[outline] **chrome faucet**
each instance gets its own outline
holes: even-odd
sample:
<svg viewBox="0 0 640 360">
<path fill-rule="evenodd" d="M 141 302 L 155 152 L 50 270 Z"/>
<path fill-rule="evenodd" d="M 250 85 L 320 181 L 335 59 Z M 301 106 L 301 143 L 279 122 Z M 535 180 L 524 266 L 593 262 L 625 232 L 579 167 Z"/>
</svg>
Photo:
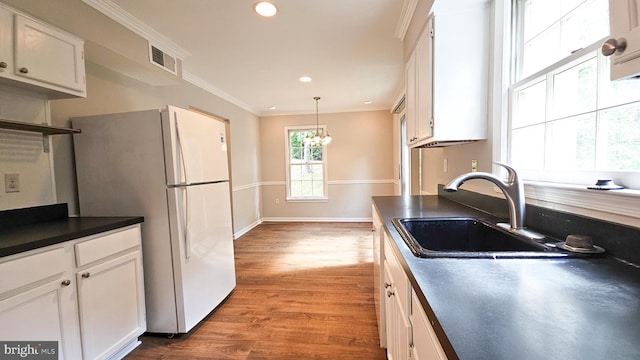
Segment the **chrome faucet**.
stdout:
<svg viewBox="0 0 640 360">
<path fill-rule="evenodd" d="M 519 179 L 517 172 L 511 167 L 505 164 L 496 162 L 496 164 L 505 168 L 508 172 L 508 178 L 506 182 L 491 173 L 481 172 L 472 172 L 460 175 L 453 179 L 442 189 L 449 192 L 455 192 L 464 182 L 474 179 L 482 179 L 487 180 L 493 183 L 503 192 L 508 204 L 510 223 L 508 224 L 499 223 L 498 226 L 505 228 L 510 231 L 522 235 L 531 239 L 543 239 L 545 236 L 526 229 L 524 225 L 525 219 L 525 203 L 523 183 Z"/>
</svg>

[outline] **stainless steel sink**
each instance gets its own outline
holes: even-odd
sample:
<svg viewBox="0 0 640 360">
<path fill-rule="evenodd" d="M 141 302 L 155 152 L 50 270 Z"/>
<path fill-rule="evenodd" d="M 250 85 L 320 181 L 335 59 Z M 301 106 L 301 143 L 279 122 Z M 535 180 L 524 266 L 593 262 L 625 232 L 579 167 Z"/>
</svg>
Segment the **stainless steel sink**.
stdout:
<svg viewBox="0 0 640 360">
<path fill-rule="evenodd" d="M 532 240 L 512 233 L 485 220 L 473 218 L 402 218 L 393 220 L 394 225 L 415 256 L 427 258 L 436 257 L 471 258 L 559 258 L 581 256 L 585 255 L 569 252 L 552 246 L 560 240 L 547 237 L 539 240 Z"/>
</svg>

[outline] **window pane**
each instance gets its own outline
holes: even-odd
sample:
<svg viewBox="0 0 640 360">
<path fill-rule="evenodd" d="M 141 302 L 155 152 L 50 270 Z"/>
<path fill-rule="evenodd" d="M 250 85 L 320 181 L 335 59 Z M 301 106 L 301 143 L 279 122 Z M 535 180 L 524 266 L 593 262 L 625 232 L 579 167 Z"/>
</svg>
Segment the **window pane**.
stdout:
<svg viewBox="0 0 640 360">
<path fill-rule="evenodd" d="M 602 118 L 599 130 L 602 132 L 606 142 L 597 152 L 606 154 L 599 167 L 610 170 L 640 170 L 640 103 L 635 103 L 630 105 L 603 111 Z"/>
<path fill-rule="evenodd" d="M 517 79 L 524 78 L 570 55 L 573 51 L 586 47 L 608 35 L 609 31 L 608 0 L 524 0 L 522 34 L 517 34 L 523 45 L 523 54 L 518 58 L 521 63 L 522 72 Z"/>
<path fill-rule="evenodd" d="M 546 80 L 542 81 L 522 89 L 518 91 L 516 104 L 517 108 L 516 114 L 513 119 L 512 127 L 517 128 L 545 121 L 545 107 L 546 85 Z"/>
<path fill-rule="evenodd" d="M 602 108 L 629 103 L 635 101 L 640 101 L 640 79 L 631 79 L 611 81 L 607 79 L 603 84 L 601 102 L 600 108 Z M 603 60 L 605 70 L 610 68 L 610 58 L 606 56 Z"/>
<path fill-rule="evenodd" d="M 580 8 L 562 21 L 561 30 L 561 42 L 562 52 L 567 55 L 576 50 L 587 47 L 596 41 L 608 35 L 609 31 L 608 2 L 602 0 L 592 1 L 587 1 L 587 5 Z"/>
<path fill-rule="evenodd" d="M 301 180 L 302 178 L 302 174 L 301 169 L 302 169 L 300 165 L 291 165 L 290 168 L 290 177 L 292 181 Z"/>
<path fill-rule="evenodd" d="M 594 168 L 596 148 L 596 117 L 594 113 L 556 121 L 549 123 L 547 130 L 547 137 L 546 158 L 545 167 L 549 169 L 574 170 L 590 170 Z"/>
<path fill-rule="evenodd" d="M 553 99 L 553 114 L 552 118 L 559 118 L 574 115 L 591 111 L 595 111 L 596 107 L 597 83 L 597 66 L 596 57 L 593 58 L 555 75 Z"/>
<path fill-rule="evenodd" d="M 310 147 L 310 160 L 313 161 L 322 161 L 323 159 L 323 147 L 321 146 L 314 146 Z"/>
<path fill-rule="evenodd" d="M 302 182 L 300 181 L 290 181 L 290 186 L 291 196 L 294 197 L 298 197 L 302 196 Z"/>
<path fill-rule="evenodd" d="M 548 27 L 561 17 L 560 8 L 555 1 L 543 0 L 526 0 L 524 7 L 524 41 L 528 41 Z"/>
<path fill-rule="evenodd" d="M 536 37 L 524 45 L 524 51 L 522 73 L 521 78 L 526 77 L 546 67 L 568 55 L 568 54 L 561 54 L 560 29 L 558 22 L 549 29 L 540 35 Z"/>
<path fill-rule="evenodd" d="M 541 124 L 511 131 L 511 163 L 515 168 L 519 167 L 531 169 L 541 169 L 544 165 L 544 124 Z"/>
</svg>

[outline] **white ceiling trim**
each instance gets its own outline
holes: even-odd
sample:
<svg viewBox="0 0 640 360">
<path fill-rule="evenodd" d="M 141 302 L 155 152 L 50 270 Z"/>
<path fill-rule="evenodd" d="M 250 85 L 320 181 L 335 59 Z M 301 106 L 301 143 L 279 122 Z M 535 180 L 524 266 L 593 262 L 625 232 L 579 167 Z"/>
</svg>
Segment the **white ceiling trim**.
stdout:
<svg viewBox="0 0 640 360">
<path fill-rule="evenodd" d="M 191 56 L 191 53 L 181 47 L 135 17 L 110 0 L 81 0 L 85 3 L 137 34 L 146 39 L 155 46 L 173 57 L 183 60 Z"/>
<path fill-rule="evenodd" d="M 404 0 L 402 11 L 397 25 L 395 34 L 397 38 L 403 41 L 413 16 L 419 0 Z"/>
<path fill-rule="evenodd" d="M 257 116 L 261 115 L 256 111 L 251 106 L 232 96 L 210 83 L 195 75 L 183 69 L 182 74 L 182 79 L 196 86 L 233 104 L 243 109 L 252 113 Z"/>
</svg>

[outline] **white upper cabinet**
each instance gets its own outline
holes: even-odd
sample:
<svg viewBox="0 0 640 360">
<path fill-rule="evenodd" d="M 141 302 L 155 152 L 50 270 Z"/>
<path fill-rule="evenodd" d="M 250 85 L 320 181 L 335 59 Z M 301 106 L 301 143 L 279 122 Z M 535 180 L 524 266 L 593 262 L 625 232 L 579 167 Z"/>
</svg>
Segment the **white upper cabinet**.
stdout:
<svg viewBox="0 0 640 360">
<path fill-rule="evenodd" d="M 433 68 L 432 66 L 433 54 L 432 55 L 431 20 L 420 36 L 417 44 L 406 65 L 406 106 L 407 128 L 407 144 L 412 145 L 416 144 L 432 136 L 432 80 Z"/>
<path fill-rule="evenodd" d="M 602 51 L 604 55 L 611 56 L 611 80 L 640 76 L 640 0 L 609 0 L 609 6 L 611 37 L 602 45 Z"/>
<path fill-rule="evenodd" d="M 84 41 L 72 35 L 7 8 L 0 7 L 0 80 L 5 84 L 47 94 L 51 99 L 78 97 L 86 97 L 86 91 L 84 57 Z"/>
<path fill-rule="evenodd" d="M 476 0 L 442 1 L 436 1 L 408 62 L 406 74 L 407 122 L 407 143 L 413 147 L 439 147 L 487 139 L 487 122 L 489 71 L 491 15 L 490 17 L 490 1 Z"/>
</svg>

